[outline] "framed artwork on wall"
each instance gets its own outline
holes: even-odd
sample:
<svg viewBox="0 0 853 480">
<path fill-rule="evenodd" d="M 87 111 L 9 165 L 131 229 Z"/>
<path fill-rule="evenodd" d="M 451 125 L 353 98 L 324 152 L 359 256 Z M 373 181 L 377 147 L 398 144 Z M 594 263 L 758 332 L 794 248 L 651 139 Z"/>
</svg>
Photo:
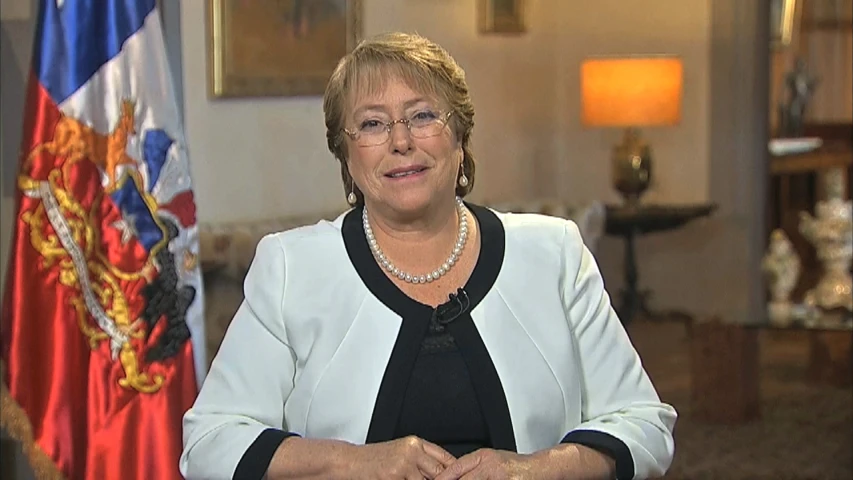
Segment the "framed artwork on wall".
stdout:
<svg viewBox="0 0 853 480">
<path fill-rule="evenodd" d="M 31 0 L 2 0 L 0 3 L 0 21 L 25 21 L 29 19 L 31 15 Z"/>
<path fill-rule="evenodd" d="M 480 33 L 491 34 L 518 34 L 526 32 L 525 15 L 526 0 L 478 0 L 478 28 Z"/>
<path fill-rule="evenodd" d="M 212 98 L 279 96 L 309 96 L 322 95 L 329 77 L 337 62 L 354 47 L 360 36 L 361 24 L 361 0 L 208 0 L 208 93 Z"/>
<path fill-rule="evenodd" d="M 771 47 L 776 48 L 781 48 L 789 46 L 792 40 L 798 16 L 797 6 L 799 2 L 796 0 L 770 0 L 770 35 Z"/>
</svg>

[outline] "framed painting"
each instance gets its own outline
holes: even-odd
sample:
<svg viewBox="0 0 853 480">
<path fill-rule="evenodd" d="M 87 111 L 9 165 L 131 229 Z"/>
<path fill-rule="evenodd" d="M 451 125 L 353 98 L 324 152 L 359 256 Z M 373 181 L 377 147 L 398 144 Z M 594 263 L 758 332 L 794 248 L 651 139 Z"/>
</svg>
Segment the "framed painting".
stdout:
<svg viewBox="0 0 853 480">
<path fill-rule="evenodd" d="M 492 34 L 517 34 L 526 32 L 525 17 L 525 0 L 478 0 L 478 28 L 481 33 Z"/>
<path fill-rule="evenodd" d="M 208 90 L 211 97 L 311 96 L 323 94 L 327 81 L 338 61 L 356 45 L 361 33 L 361 0 L 208 0 Z"/>
<path fill-rule="evenodd" d="M 770 0 L 770 35 L 771 47 L 775 49 L 786 47 L 790 45 L 794 32 L 798 15 L 797 8 L 798 0 Z"/>
</svg>

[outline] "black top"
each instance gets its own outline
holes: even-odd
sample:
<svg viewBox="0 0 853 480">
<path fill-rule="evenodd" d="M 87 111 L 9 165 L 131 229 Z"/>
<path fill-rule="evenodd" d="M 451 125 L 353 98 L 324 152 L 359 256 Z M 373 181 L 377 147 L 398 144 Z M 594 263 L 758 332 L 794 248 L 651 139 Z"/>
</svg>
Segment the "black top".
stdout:
<svg viewBox="0 0 853 480">
<path fill-rule="evenodd" d="M 395 434 L 397 438 L 409 435 L 414 435 L 439 445 L 457 458 L 480 448 L 486 448 L 491 446 L 487 427 L 464 360 L 450 332 L 433 317 L 416 360 L 405 395 Z"/>
</svg>

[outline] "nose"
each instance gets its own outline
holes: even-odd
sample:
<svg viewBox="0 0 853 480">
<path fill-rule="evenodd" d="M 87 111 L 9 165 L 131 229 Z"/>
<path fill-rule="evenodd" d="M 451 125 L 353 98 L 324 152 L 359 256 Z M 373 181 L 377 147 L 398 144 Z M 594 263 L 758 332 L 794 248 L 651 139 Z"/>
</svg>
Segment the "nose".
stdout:
<svg viewBox="0 0 853 480">
<path fill-rule="evenodd" d="M 389 134 L 391 138 L 390 144 L 396 153 L 405 153 L 412 149 L 412 143 L 411 134 L 406 123 L 402 121 L 398 121 L 391 125 Z"/>
</svg>

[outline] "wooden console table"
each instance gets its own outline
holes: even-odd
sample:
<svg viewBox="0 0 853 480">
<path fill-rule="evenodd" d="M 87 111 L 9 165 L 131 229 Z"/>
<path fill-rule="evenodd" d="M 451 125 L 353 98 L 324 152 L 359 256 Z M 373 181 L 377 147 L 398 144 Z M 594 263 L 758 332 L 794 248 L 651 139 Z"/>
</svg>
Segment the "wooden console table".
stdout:
<svg viewBox="0 0 853 480">
<path fill-rule="evenodd" d="M 717 208 L 716 204 L 682 205 L 642 205 L 637 206 L 623 205 L 606 205 L 606 234 L 624 237 L 625 243 L 625 287 L 621 293 L 621 300 L 616 309 L 621 321 L 626 324 L 633 320 L 638 313 L 651 316 L 646 304 L 646 294 L 638 289 L 638 271 L 636 262 L 635 237 L 641 234 L 673 230 L 697 218 L 708 216 Z"/>
<path fill-rule="evenodd" d="M 776 326 L 764 323 L 738 324 L 714 320 L 693 324 L 690 329 L 691 395 L 692 414 L 705 422 L 721 424 L 735 424 L 747 422 L 760 417 L 760 347 L 759 332 L 764 331 L 801 333 L 807 336 L 809 343 L 809 355 L 806 381 L 818 384 L 827 384 L 842 388 L 850 388 L 853 368 L 853 331 L 849 324 L 821 327 L 809 327 L 795 324 L 788 327 Z"/>
<path fill-rule="evenodd" d="M 792 299 L 800 300 L 807 289 L 817 281 L 821 269 L 813 247 L 799 232 L 800 212 L 804 211 L 813 213 L 815 203 L 825 197 L 821 180 L 823 173 L 830 169 L 841 168 L 846 174 L 847 198 L 850 198 L 850 178 L 853 165 L 853 149 L 846 143 L 831 142 L 818 149 L 807 153 L 777 156 L 772 154 L 769 159 L 770 180 L 766 215 L 766 227 L 768 233 L 777 228 L 783 230 L 790 239 L 803 264 L 802 273 L 798 285 L 792 293 Z"/>
<path fill-rule="evenodd" d="M 773 176 L 783 176 L 821 171 L 833 168 L 845 168 L 853 164 L 853 151 L 837 146 L 829 146 L 807 153 L 777 156 L 771 154 L 770 161 L 770 174 Z"/>
<path fill-rule="evenodd" d="M 841 168 L 849 175 L 849 170 L 853 164 L 853 150 L 845 146 L 834 145 L 821 148 L 807 153 L 777 156 L 771 154 L 769 168 L 776 192 L 770 206 L 775 208 L 775 212 L 771 212 L 771 228 L 785 227 L 786 215 L 795 210 L 811 210 L 816 200 L 823 198 L 820 182 L 814 183 L 814 179 L 810 179 L 810 198 L 799 198 L 797 202 L 792 196 L 803 197 L 802 192 L 792 191 L 792 184 L 797 178 L 807 174 L 817 176 L 830 169 Z M 850 194 L 848 185 L 848 198 Z"/>
</svg>

